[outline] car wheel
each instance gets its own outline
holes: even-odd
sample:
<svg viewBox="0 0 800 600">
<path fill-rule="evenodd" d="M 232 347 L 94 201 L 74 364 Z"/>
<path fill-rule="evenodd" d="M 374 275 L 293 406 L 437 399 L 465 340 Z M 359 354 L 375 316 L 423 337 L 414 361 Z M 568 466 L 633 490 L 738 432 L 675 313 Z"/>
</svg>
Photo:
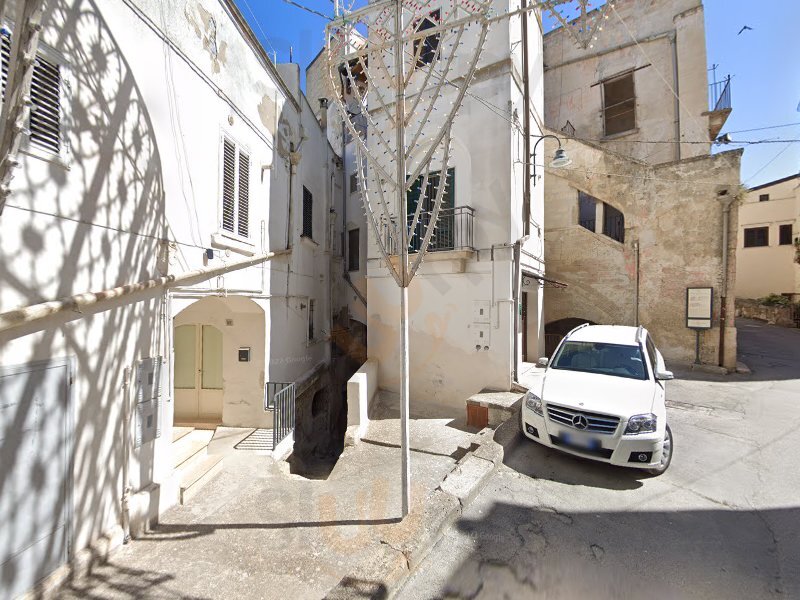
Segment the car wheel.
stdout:
<svg viewBox="0 0 800 600">
<path fill-rule="evenodd" d="M 674 448 L 673 438 L 670 426 L 667 423 L 666 427 L 661 460 L 659 466 L 648 469 L 646 471 L 655 476 L 663 474 L 668 468 L 671 462 Z"/>
</svg>

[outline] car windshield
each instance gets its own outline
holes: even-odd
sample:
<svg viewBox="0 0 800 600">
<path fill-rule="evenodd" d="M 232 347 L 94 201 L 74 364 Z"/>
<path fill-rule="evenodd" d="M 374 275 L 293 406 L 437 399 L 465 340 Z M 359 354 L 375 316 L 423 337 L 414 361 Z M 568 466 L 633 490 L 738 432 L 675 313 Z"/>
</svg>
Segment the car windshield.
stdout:
<svg viewBox="0 0 800 600">
<path fill-rule="evenodd" d="M 614 344 L 601 342 L 565 341 L 550 365 L 553 369 L 559 369 L 608 375 L 643 380 L 647 380 L 647 374 L 640 346 Z"/>
</svg>

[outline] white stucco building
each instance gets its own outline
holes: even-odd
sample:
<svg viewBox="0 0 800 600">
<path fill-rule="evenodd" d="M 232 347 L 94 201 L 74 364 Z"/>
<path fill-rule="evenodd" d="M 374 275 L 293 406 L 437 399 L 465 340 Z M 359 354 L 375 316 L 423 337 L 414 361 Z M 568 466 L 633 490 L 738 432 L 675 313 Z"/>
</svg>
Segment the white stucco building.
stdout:
<svg viewBox="0 0 800 600">
<path fill-rule="evenodd" d="M 531 148 L 524 138 L 536 140 L 543 110 L 541 20 L 533 11 L 525 16 L 502 20 L 492 25 L 471 86 L 452 128 L 452 153 L 447 174 L 433 164 L 431 192 L 443 181 L 448 182 L 433 246 L 409 288 L 411 407 L 439 407 L 445 414 L 462 416 L 469 396 L 484 389 L 509 390 L 523 361 L 537 359 L 543 348 L 542 322 L 543 232 L 543 187 L 532 180 L 526 153 Z M 348 229 L 358 229 L 366 240 L 366 261 L 358 275 L 366 276 L 368 355 L 378 363 L 379 387 L 392 391 L 400 391 L 399 318 L 400 290 L 381 257 L 372 229 L 368 227 L 362 210 L 354 212 Z M 309 97 L 330 95 L 324 83 L 325 55 L 320 55 L 308 69 L 307 86 Z M 424 146 L 444 123 L 446 109 L 431 114 L 419 143 Z M 472 48 L 465 47 L 448 77 L 454 81 L 466 74 Z M 435 23 L 446 5 L 434 2 L 426 7 L 426 18 Z M 382 110 L 369 105 L 378 129 L 391 129 Z M 458 91 L 446 86 L 440 107 L 447 107 Z M 345 168 L 348 179 L 355 186 L 355 163 L 350 157 Z M 411 74 L 411 88 L 424 80 L 424 66 Z M 519 3 L 493 3 L 497 12 L 519 8 Z M 419 193 L 412 189 L 407 198 L 412 213 Z M 411 260 L 419 244 L 419 237 L 410 238 Z M 370 147 L 378 150 L 378 142 L 370 136 Z M 527 35 L 523 44 L 523 21 L 527 21 Z M 414 102 L 416 91 L 407 97 L 409 105 Z M 385 98 L 390 90 L 379 90 Z M 423 207 L 423 217 L 431 212 Z"/>
<path fill-rule="evenodd" d="M 312 447 L 317 418 L 334 402 L 329 375 L 332 316 L 339 310 L 340 282 L 331 280 L 342 264 L 337 214 L 341 212 L 341 178 L 323 129 L 300 90 L 297 65 L 273 65 L 231 0 L 57 0 L 47 3 L 34 78 L 34 112 L 0 223 L 0 466 L 0 561 L 3 565 L 0 596 L 14 596 L 65 565 L 94 543 L 119 544 L 130 516 L 132 532 L 179 500 L 183 473 L 174 466 L 185 458 L 173 445 L 173 425 L 272 427 L 275 410 L 264 411 L 265 390 L 277 391 L 293 383 L 298 397 L 299 432 Z"/>
<path fill-rule="evenodd" d="M 760 298 L 773 294 L 787 295 L 795 301 L 800 299 L 800 193 L 800 175 L 796 174 L 750 188 L 739 208 L 739 228 L 737 246 L 737 263 L 736 298 Z"/>
</svg>

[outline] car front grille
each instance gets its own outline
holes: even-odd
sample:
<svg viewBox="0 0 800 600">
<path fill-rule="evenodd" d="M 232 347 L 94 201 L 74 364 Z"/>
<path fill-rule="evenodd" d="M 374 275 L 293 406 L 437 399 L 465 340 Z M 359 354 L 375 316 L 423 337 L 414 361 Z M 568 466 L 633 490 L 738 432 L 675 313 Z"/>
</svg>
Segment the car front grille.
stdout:
<svg viewBox="0 0 800 600">
<path fill-rule="evenodd" d="M 577 416 L 583 416 L 587 420 L 588 426 L 583 431 L 602 434 L 613 434 L 619 425 L 620 417 L 581 411 L 557 405 L 547 404 L 546 409 L 549 419 L 555 423 L 577 429 L 573 423 L 573 419 Z"/>
</svg>

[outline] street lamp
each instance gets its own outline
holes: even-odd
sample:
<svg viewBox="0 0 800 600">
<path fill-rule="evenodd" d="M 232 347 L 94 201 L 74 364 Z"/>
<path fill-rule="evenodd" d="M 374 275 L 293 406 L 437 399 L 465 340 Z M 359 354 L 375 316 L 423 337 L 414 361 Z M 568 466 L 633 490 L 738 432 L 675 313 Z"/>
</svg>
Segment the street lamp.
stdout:
<svg viewBox="0 0 800 600">
<path fill-rule="evenodd" d="M 561 168 L 571 165 L 572 161 L 569 157 L 566 152 L 561 146 L 561 140 L 557 136 L 548 134 L 549 135 L 540 136 L 534 145 L 531 157 L 533 164 L 533 172 L 534 186 L 536 181 L 536 162 L 535 158 L 537 145 L 547 138 L 555 139 L 558 143 L 559 147 L 554 154 L 553 159 L 550 163 L 549 166 L 553 168 Z"/>
</svg>

